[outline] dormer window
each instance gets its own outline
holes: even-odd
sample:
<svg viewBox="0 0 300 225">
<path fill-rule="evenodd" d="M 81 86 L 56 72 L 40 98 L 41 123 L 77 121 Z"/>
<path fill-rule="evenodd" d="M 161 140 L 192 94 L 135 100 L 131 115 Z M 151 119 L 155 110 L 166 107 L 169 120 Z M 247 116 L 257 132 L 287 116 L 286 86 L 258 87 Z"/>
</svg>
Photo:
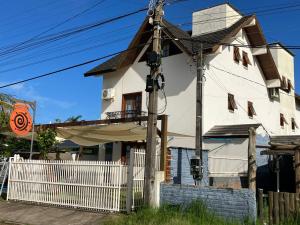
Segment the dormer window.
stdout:
<svg viewBox="0 0 300 225">
<path fill-rule="evenodd" d="M 238 47 L 234 46 L 233 58 L 235 62 L 239 63 L 239 62 L 241 59 L 240 51 Z"/>
<path fill-rule="evenodd" d="M 254 110 L 253 103 L 249 101 L 248 101 L 248 116 L 251 118 L 253 118 L 254 115 L 256 115 L 255 108 Z"/>
<path fill-rule="evenodd" d="M 237 109 L 237 107 L 234 97 L 235 96 L 229 93 L 228 94 L 228 110 L 232 112 L 234 112 L 235 109 Z"/>
<path fill-rule="evenodd" d="M 244 51 L 243 52 L 243 65 L 246 67 L 248 67 L 248 65 L 252 65 L 249 58 L 247 53 Z"/>
</svg>

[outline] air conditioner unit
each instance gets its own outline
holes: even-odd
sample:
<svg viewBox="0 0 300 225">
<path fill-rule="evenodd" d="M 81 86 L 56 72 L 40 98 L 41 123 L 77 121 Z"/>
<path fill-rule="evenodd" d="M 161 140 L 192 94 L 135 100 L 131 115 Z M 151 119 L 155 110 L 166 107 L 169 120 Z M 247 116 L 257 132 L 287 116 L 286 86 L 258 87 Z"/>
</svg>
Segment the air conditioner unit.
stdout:
<svg viewBox="0 0 300 225">
<path fill-rule="evenodd" d="M 269 90 L 269 94 L 271 99 L 278 99 L 279 97 L 279 88 L 270 88 Z"/>
<path fill-rule="evenodd" d="M 105 100 L 113 99 L 115 96 L 115 89 L 111 88 L 107 89 L 103 89 L 102 92 L 102 99 Z"/>
</svg>

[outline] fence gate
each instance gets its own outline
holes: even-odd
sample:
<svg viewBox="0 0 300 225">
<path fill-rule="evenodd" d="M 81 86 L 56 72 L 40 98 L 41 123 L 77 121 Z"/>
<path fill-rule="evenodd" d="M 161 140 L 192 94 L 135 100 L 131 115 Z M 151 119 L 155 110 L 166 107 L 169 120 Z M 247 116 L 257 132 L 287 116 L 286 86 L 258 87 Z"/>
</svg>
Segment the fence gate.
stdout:
<svg viewBox="0 0 300 225">
<path fill-rule="evenodd" d="M 11 157 L 10 161 L 7 199 L 17 200 L 49 204 L 68 207 L 84 208 L 98 210 L 120 211 L 124 207 L 123 198 L 127 180 L 127 166 L 123 165 L 119 162 L 81 161 L 60 161 L 38 160 L 23 160 Z"/>
</svg>

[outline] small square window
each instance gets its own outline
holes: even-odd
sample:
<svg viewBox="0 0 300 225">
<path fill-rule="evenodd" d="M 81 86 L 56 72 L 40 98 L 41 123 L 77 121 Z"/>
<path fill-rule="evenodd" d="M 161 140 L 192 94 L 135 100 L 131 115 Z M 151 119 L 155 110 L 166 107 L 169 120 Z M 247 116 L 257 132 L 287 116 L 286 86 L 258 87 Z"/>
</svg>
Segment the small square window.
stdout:
<svg viewBox="0 0 300 225">
<path fill-rule="evenodd" d="M 247 53 L 244 51 L 243 52 L 243 64 L 245 67 L 249 67 L 247 66 L 252 64 L 251 63 Z"/>
<path fill-rule="evenodd" d="M 248 101 L 248 116 L 251 118 L 253 118 L 254 115 L 256 115 L 255 108 L 254 110 L 253 103 L 249 101 Z"/>
<path fill-rule="evenodd" d="M 234 97 L 235 96 L 229 93 L 228 96 L 228 109 L 231 111 L 235 111 L 233 110 L 237 109 L 237 107 Z"/>
<path fill-rule="evenodd" d="M 239 63 L 239 62 L 241 59 L 240 51 L 238 47 L 234 46 L 234 48 L 233 57 L 235 62 Z"/>
</svg>

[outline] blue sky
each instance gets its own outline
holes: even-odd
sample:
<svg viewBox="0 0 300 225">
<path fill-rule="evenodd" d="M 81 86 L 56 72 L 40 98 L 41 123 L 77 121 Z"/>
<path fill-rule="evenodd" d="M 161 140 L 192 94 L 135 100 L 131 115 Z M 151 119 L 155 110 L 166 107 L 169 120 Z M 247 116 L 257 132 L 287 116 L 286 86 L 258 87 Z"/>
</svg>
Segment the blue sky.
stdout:
<svg viewBox="0 0 300 225">
<path fill-rule="evenodd" d="M 48 72 L 109 54 L 126 48 L 145 16 L 145 12 L 126 19 L 103 26 L 94 30 L 77 35 L 37 48 L 33 48 L 11 54 L 0 55 L 0 85 Z M 42 123 L 48 123 L 56 118 L 65 119 L 73 115 L 82 115 L 85 120 L 99 119 L 101 104 L 101 78 L 83 78 L 84 72 L 99 64 L 102 61 L 52 76 L 0 90 L 1 92 L 8 93 L 27 100 L 36 100 L 38 105 L 37 114 L 37 122 Z M 13 44 L 25 41 L 74 15 L 79 13 L 101 1 L 97 0 L 62 0 L 58 1 L 48 0 L 13 0 L 0 2 L 0 49 Z M 258 14 L 259 21 L 269 42 L 280 41 L 287 45 L 299 45 L 300 29 L 298 22 L 300 21 L 300 7 L 295 7 L 280 12 L 264 15 Z M 100 4 L 86 13 L 51 31 L 47 35 L 70 28 L 113 17 L 138 9 L 147 5 L 149 1 L 141 0 L 105 0 Z M 192 11 L 225 2 L 214 0 L 207 1 L 199 0 L 187 0 L 187 1 L 165 7 L 166 18 L 175 24 L 190 22 Z M 229 1 L 244 13 L 254 12 L 289 3 L 297 3 L 297 1 L 281 1 L 262 0 L 240 1 Z M 297 55 L 299 52 L 295 51 L 295 66 L 296 90 L 300 92 L 298 73 L 300 65 Z M 184 29 L 191 29 L 187 25 Z"/>
</svg>

